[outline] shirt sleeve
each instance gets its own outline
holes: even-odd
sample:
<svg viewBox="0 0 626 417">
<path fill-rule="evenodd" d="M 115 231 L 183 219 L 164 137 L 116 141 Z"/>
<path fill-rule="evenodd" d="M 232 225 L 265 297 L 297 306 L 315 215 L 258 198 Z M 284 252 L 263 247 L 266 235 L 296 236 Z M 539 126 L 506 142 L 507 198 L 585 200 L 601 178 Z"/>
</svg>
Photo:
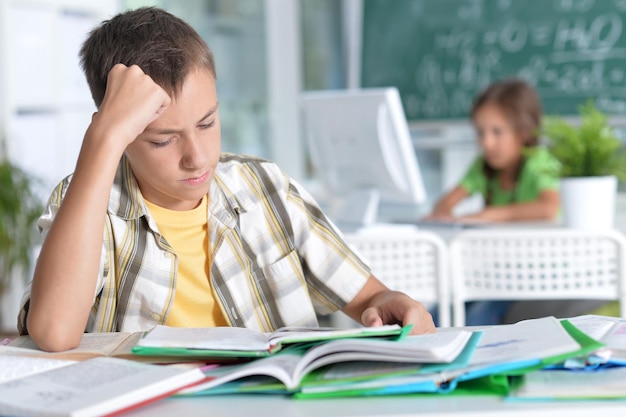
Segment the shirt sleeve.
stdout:
<svg viewBox="0 0 626 417">
<path fill-rule="evenodd" d="M 529 158 L 528 163 L 529 174 L 531 175 L 538 193 L 548 190 L 555 191 L 559 189 L 559 173 L 560 165 L 558 161 L 544 149 L 537 149 L 533 155 Z"/>
<path fill-rule="evenodd" d="M 295 245 L 303 261 L 303 268 L 312 300 L 317 310 L 323 314 L 341 309 L 355 297 L 363 287 L 371 274 L 370 267 L 349 246 L 342 234 L 327 216 L 323 212 L 312 196 L 294 180 L 290 180 L 287 205 L 294 232 Z"/>
<path fill-rule="evenodd" d="M 485 194 L 487 186 L 487 181 L 483 172 L 483 159 L 479 156 L 470 167 L 463 178 L 460 183 L 460 187 L 464 189 L 467 193 L 471 195 L 476 193 Z"/>
</svg>

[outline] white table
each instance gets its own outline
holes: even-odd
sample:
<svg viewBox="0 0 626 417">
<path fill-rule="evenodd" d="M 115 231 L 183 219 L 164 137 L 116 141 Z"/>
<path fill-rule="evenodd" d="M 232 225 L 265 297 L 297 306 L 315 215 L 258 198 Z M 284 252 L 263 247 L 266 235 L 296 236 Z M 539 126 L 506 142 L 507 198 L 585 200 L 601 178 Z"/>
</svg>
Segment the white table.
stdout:
<svg viewBox="0 0 626 417">
<path fill-rule="evenodd" d="M 405 417 L 409 416 L 432 417 L 452 416 L 463 417 L 525 416 L 540 417 L 555 417 L 559 416 L 576 417 L 588 417 L 592 415 L 606 417 L 626 415 L 626 401 L 542 402 L 519 403 L 508 402 L 498 397 L 450 397 L 446 396 L 434 397 L 372 397 L 317 400 L 294 400 L 285 396 L 245 395 L 166 399 L 122 415 L 130 417 L 186 416 L 239 417 L 249 416 L 258 417 L 311 417 L 315 416 L 334 417 Z"/>
</svg>

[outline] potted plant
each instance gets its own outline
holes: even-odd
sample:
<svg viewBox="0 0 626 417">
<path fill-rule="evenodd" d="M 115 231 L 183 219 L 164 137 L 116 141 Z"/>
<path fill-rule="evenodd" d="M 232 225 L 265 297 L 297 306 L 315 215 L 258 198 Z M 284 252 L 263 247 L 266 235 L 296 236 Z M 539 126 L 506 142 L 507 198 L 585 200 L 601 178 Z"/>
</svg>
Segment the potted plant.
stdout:
<svg viewBox="0 0 626 417">
<path fill-rule="evenodd" d="M 27 271 L 30 265 L 34 244 L 39 240 L 34 223 L 41 213 L 42 207 L 40 200 L 35 191 L 37 180 L 20 168 L 12 163 L 0 153 L 0 298 L 12 283 L 14 273 L 20 266 L 22 271 Z"/>
<path fill-rule="evenodd" d="M 590 101 L 579 107 L 580 121 L 576 126 L 561 117 L 553 116 L 545 118 L 542 131 L 551 154 L 561 163 L 561 183 L 560 190 L 564 222 L 566 226 L 587 229 L 611 228 L 613 224 L 618 179 L 623 180 L 626 175 L 626 156 L 623 145 L 616 132 L 609 124 L 607 115 L 596 108 L 594 102 Z"/>
</svg>

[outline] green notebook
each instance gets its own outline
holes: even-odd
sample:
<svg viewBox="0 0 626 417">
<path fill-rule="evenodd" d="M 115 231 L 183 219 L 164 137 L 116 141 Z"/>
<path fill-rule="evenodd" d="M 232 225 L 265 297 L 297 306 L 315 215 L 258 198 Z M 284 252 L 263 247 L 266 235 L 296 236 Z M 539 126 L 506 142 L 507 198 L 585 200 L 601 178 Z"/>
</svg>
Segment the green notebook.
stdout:
<svg viewBox="0 0 626 417">
<path fill-rule="evenodd" d="M 388 325 L 375 327 L 352 328 L 348 329 L 323 328 L 285 327 L 270 333 L 259 332 L 251 329 L 236 327 L 186 328 L 162 326 L 160 325 L 145 333 L 132 349 L 132 354 L 146 356 L 167 356 L 209 358 L 232 357 L 250 358 L 270 356 L 281 350 L 283 346 L 303 343 L 322 342 L 337 339 L 366 338 L 383 338 L 400 339 L 409 333 L 411 326 Z"/>
</svg>

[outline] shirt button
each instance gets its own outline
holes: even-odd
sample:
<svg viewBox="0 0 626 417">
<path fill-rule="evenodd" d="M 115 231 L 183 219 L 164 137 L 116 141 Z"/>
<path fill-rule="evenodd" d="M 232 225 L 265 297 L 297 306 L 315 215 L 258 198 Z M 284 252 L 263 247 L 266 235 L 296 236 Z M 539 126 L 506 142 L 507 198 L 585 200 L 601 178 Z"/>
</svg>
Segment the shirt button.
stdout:
<svg viewBox="0 0 626 417">
<path fill-rule="evenodd" d="M 169 252 L 164 252 L 164 257 L 169 259 L 172 258 L 172 254 Z"/>
<path fill-rule="evenodd" d="M 151 316 L 152 319 L 157 322 L 160 322 L 161 317 L 160 316 L 158 313 L 152 313 Z"/>
</svg>

